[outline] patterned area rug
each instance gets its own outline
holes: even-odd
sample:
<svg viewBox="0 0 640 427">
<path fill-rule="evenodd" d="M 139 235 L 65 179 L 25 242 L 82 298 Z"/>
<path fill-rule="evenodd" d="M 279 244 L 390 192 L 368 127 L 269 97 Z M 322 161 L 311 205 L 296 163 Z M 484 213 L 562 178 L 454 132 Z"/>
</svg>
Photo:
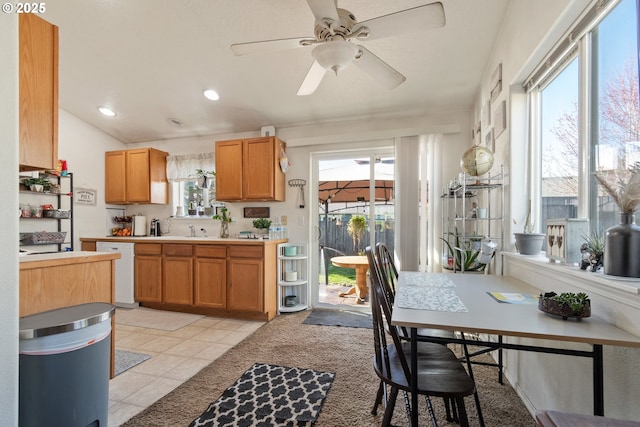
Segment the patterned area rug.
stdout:
<svg viewBox="0 0 640 427">
<path fill-rule="evenodd" d="M 190 424 L 190 427 L 237 426 L 283 427 L 288 426 L 311 426 L 317 418 L 325 398 L 336 374 L 307 369 L 303 369 L 256 363 L 248 370 L 231 386 L 225 390 L 220 398 L 211 404 L 207 410 Z"/>
<path fill-rule="evenodd" d="M 137 365 L 150 358 L 152 356 L 145 354 L 139 353 L 116 349 L 115 354 L 115 376 L 116 376 Z"/>
</svg>

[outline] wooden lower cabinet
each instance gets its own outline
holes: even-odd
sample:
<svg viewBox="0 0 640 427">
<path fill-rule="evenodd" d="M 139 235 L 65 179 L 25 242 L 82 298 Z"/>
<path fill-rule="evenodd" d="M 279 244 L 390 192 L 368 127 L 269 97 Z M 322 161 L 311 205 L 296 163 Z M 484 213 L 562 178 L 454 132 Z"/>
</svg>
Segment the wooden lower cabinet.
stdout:
<svg viewBox="0 0 640 427">
<path fill-rule="evenodd" d="M 226 246 L 196 246 L 194 286 L 194 306 L 222 309 L 227 309 L 227 273 Z"/>
<path fill-rule="evenodd" d="M 147 307 L 212 315 L 257 320 L 270 320 L 276 316 L 276 244 L 254 245 L 197 245 L 162 243 L 135 243 L 135 299 Z"/>
<path fill-rule="evenodd" d="M 229 277 L 228 284 L 228 308 L 232 310 L 238 310 L 260 312 L 263 310 L 263 291 L 262 280 L 260 280 L 263 276 L 263 261 L 254 259 L 229 259 L 228 264 Z"/>
<path fill-rule="evenodd" d="M 182 304 L 189 305 L 193 304 L 193 246 L 180 244 L 163 244 L 163 302 L 170 304 Z"/>
<path fill-rule="evenodd" d="M 135 244 L 134 250 L 135 252 L 134 271 L 135 279 L 135 288 L 134 292 L 135 300 L 141 302 L 162 302 L 162 282 L 163 278 L 162 271 L 163 267 L 162 256 L 162 244 Z"/>
</svg>

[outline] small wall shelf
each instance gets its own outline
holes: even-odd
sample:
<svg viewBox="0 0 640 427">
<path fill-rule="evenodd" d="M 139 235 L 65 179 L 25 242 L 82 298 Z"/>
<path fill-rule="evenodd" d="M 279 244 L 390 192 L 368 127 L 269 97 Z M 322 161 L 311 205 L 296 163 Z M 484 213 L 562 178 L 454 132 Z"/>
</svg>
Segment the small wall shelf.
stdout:
<svg viewBox="0 0 640 427">
<path fill-rule="evenodd" d="M 21 248 L 27 249 L 32 252 L 51 252 L 74 251 L 73 203 L 73 174 L 69 173 L 63 176 L 44 174 L 39 175 L 52 183 L 51 189 L 46 192 L 28 191 L 23 185 L 19 185 L 20 207 L 20 231 L 19 235 Z M 48 206 L 48 211 L 42 208 Z"/>
<path fill-rule="evenodd" d="M 308 256 L 307 245 L 303 243 L 283 243 L 278 245 L 277 284 L 278 314 L 285 312 L 296 312 L 308 309 L 308 285 L 309 287 L 307 268 Z"/>
</svg>

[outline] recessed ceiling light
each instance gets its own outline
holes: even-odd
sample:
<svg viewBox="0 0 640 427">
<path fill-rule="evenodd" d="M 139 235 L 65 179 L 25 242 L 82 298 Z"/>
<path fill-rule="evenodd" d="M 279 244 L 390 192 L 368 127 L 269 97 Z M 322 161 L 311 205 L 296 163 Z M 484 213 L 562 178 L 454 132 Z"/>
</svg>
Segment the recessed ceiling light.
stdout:
<svg viewBox="0 0 640 427">
<path fill-rule="evenodd" d="M 102 106 L 97 109 L 102 113 L 102 114 L 109 117 L 113 117 L 117 115 L 116 114 L 111 108 L 104 106 Z"/>
<path fill-rule="evenodd" d="M 211 89 L 208 89 L 203 92 L 203 93 L 206 98 L 210 100 L 215 101 L 219 99 L 219 95 L 216 91 Z"/>
</svg>

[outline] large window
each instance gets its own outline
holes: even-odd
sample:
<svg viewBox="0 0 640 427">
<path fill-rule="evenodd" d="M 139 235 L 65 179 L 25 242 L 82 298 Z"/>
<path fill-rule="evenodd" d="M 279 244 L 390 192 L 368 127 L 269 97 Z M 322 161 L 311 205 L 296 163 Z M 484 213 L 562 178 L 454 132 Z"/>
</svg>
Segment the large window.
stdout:
<svg viewBox="0 0 640 427">
<path fill-rule="evenodd" d="M 611 0 L 597 2 L 550 55 L 526 84 L 532 101 L 531 117 L 534 158 L 539 159 L 539 176 L 532 182 L 540 187 L 533 194 L 539 194 L 538 211 L 541 227 L 548 218 L 590 218 L 593 229 L 601 231 L 619 222 L 616 204 L 599 187 L 592 173 L 597 170 L 616 176 L 625 175 L 640 159 L 640 115 L 638 87 L 638 51 L 637 36 L 638 14 L 635 0 Z"/>
</svg>

